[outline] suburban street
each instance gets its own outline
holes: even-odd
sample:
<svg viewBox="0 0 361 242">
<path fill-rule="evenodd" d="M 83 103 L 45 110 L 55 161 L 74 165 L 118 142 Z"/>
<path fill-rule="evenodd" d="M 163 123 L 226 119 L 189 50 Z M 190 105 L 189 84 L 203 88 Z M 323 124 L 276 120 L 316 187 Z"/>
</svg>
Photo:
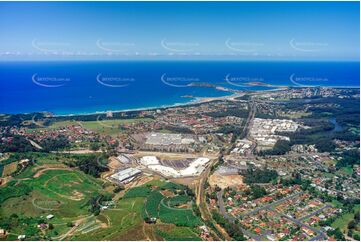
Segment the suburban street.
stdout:
<svg viewBox="0 0 361 242">
<path fill-rule="evenodd" d="M 310 240 L 314 241 L 321 240 L 327 238 L 327 235 L 321 230 L 312 227 L 308 225 L 303 223 L 302 221 L 310 217 L 319 213 L 323 210 L 332 206 L 327 205 L 303 217 L 299 219 L 296 219 L 281 213 L 274 209 L 274 207 L 288 200 L 296 197 L 302 194 L 304 192 L 299 192 L 297 193 L 279 200 L 264 206 L 255 209 L 240 216 L 239 219 L 243 218 L 250 215 L 255 214 L 262 210 L 267 210 L 272 211 L 276 213 L 281 217 L 283 217 L 291 221 L 301 227 L 304 227 L 314 232 L 316 236 Z M 223 190 L 217 193 L 217 198 L 220 212 L 229 222 L 235 223 L 236 218 L 230 215 L 226 212 L 222 195 L 223 194 Z M 253 239 L 259 241 L 263 240 L 265 234 L 261 235 L 256 235 L 240 227 L 240 229 L 244 234 Z"/>
</svg>

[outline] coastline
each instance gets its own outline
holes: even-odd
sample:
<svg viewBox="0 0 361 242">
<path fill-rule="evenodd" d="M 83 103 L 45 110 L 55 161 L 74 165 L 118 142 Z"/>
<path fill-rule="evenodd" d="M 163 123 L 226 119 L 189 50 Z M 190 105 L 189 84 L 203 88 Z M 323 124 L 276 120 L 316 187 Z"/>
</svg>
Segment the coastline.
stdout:
<svg viewBox="0 0 361 242">
<path fill-rule="evenodd" d="M 159 109 L 170 108 L 182 107 L 186 106 L 193 105 L 210 102 L 212 101 L 223 100 L 233 99 L 248 94 L 246 93 L 263 92 L 270 92 L 284 90 L 293 86 L 287 86 L 279 85 L 281 86 L 273 85 L 273 89 L 265 90 L 238 90 L 232 94 L 223 96 L 215 97 L 194 97 L 190 100 L 183 103 L 166 104 L 158 106 L 149 107 L 145 107 L 126 109 L 114 110 L 98 111 L 86 113 L 64 114 L 53 114 L 53 117 L 61 117 L 82 116 L 99 114 L 105 114 L 108 112 L 117 113 L 137 111 L 147 111 Z M 232 92 L 227 89 L 222 91 L 228 92 Z M 187 96 L 185 99 L 189 99 Z"/>
<path fill-rule="evenodd" d="M 168 104 L 157 106 L 149 107 L 145 107 L 126 109 L 116 110 L 98 111 L 86 113 L 64 114 L 53 114 L 53 117 L 65 117 L 78 116 L 82 116 L 99 114 L 106 114 L 107 112 L 118 113 L 126 112 L 141 111 L 147 111 L 159 109 L 171 108 L 182 107 L 186 106 L 199 104 L 219 100 L 226 100 L 228 99 L 240 97 L 246 94 L 247 93 L 243 94 L 234 94 L 218 97 L 195 97 L 188 101 L 183 103 L 177 103 L 166 105 Z"/>
<path fill-rule="evenodd" d="M 193 97 L 189 100 L 181 103 L 166 104 L 157 106 L 144 107 L 124 109 L 120 109 L 99 111 L 81 112 L 77 113 L 59 114 L 54 113 L 47 111 L 38 111 L 21 113 L 11 114 L 0 114 L 1 115 L 31 114 L 34 113 L 50 113 L 54 117 L 62 117 L 83 116 L 94 115 L 99 114 L 97 115 L 105 114 L 109 112 L 116 113 L 130 112 L 137 111 L 149 111 L 159 109 L 171 108 L 182 107 L 191 105 L 195 105 L 203 103 L 211 102 L 212 101 L 233 99 L 247 94 L 248 93 L 261 93 L 279 91 L 284 90 L 290 88 L 316 88 L 321 86 L 295 86 L 275 85 L 271 85 L 266 86 L 274 89 L 262 90 L 238 90 L 229 95 L 220 96 L 216 97 Z M 324 88 L 347 89 L 360 89 L 360 86 L 323 86 Z M 222 90 L 226 92 L 230 92 L 232 91 L 226 90 Z M 264 86 L 262 85 L 252 85 L 255 86 Z M 184 97 L 185 99 L 189 99 L 188 97 Z"/>
</svg>

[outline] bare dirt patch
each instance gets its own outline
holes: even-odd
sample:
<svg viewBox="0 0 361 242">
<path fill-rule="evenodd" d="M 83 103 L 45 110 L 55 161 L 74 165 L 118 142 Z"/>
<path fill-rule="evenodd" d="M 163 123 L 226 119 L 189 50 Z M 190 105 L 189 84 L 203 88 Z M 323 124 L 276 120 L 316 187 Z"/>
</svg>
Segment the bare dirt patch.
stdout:
<svg viewBox="0 0 361 242">
<path fill-rule="evenodd" d="M 7 182 L 8 182 L 13 178 L 9 177 L 3 177 L 5 178 L 0 178 L 0 186 L 5 186 Z"/>
<path fill-rule="evenodd" d="M 188 186 L 192 188 L 196 185 L 199 179 L 199 177 L 186 177 L 184 178 L 174 178 L 169 180 L 172 182 L 173 182 Z"/>
<path fill-rule="evenodd" d="M 12 174 L 12 173 L 16 171 L 18 162 L 12 162 L 12 163 L 5 165 L 3 169 L 2 176 L 5 177 Z"/>
<path fill-rule="evenodd" d="M 143 185 L 146 183 L 147 183 L 153 180 L 153 178 L 151 177 L 145 176 L 141 176 L 132 182 L 126 185 L 126 189 L 133 187 L 135 187 Z"/>
<path fill-rule="evenodd" d="M 78 201 L 83 199 L 84 198 L 84 194 L 76 190 L 75 189 L 72 193 L 71 199 L 73 200 L 77 200 Z"/>
<path fill-rule="evenodd" d="M 242 186 L 244 185 L 243 181 L 243 177 L 239 175 L 222 175 L 215 173 L 209 177 L 209 184 L 213 187 L 217 186 L 223 189 L 227 187 L 235 187 Z"/>
<path fill-rule="evenodd" d="M 110 157 L 109 159 L 108 166 L 110 169 L 115 170 L 120 168 L 121 166 L 122 168 L 122 163 L 115 157 Z"/>
<path fill-rule="evenodd" d="M 168 197 L 174 197 L 174 193 L 168 190 L 161 190 L 160 192 L 163 196 Z"/>
</svg>

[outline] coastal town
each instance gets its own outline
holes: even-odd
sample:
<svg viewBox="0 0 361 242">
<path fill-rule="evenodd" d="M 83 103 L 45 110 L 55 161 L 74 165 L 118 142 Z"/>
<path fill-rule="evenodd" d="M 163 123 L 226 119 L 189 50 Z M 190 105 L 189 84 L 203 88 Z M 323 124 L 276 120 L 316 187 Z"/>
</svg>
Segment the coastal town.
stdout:
<svg viewBox="0 0 361 242">
<path fill-rule="evenodd" d="M 360 93 L 360 1 L 275 0 L 271 1 L 255 0 L 210 1 L 182 0 L 114 0 L 108 1 L 74 0 L 18 1 L 0 0 L 0 241 L 276 241 L 360 241 L 360 177 Z"/>
<path fill-rule="evenodd" d="M 222 98 L 197 102 L 186 105 L 145 110 L 69 116 L 57 116 L 50 113 L 40 113 L 16 115 L 2 115 L 0 123 L 0 203 L 0 238 L 12 240 L 35 240 L 40 239 L 63 240 L 79 240 L 95 238 L 100 240 L 127 239 L 131 232 L 141 240 L 250 240 L 259 241 L 288 240 L 299 241 L 322 240 L 359 240 L 360 228 L 359 218 L 360 176 L 359 153 L 359 89 L 343 89 L 316 87 L 300 87 L 261 92 L 244 92 Z M 16 223 L 26 224 L 25 229 Z M 67 206 L 75 211 L 67 212 Z"/>
</svg>

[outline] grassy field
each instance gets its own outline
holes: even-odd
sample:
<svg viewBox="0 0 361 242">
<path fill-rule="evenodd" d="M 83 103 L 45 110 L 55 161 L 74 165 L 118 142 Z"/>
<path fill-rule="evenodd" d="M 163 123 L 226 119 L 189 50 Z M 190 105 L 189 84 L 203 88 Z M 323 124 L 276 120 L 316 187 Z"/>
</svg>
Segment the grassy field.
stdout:
<svg viewBox="0 0 361 242">
<path fill-rule="evenodd" d="M 160 218 L 161 222 L 173 224 L 178 225 L 176 226 L 195 227 L 202 224 L 200 218 L 196 216 L 191 208 L 176 208 L 175 206 L 187 203 L 192 201 L 192 197 L 185 195 L 178 195 L 178 193 L 185 190 L 187 188 L 185 186 L 169 182 L 167 182 L 151 188 L 149 184 L 145 186 L 133 188 L 127 191 L 127 192 L 124 196 L 125 198 L 134 197 L 146 197 L 145 207 L 142 215 L 144 218 L 151 217 L 155 217 Z M 160 191 L 164 191 L 167 190 L 167 192 L 171 192 L 172 197 L 166 197 L 161 194 Z"/>
<path fill-rule="evenodd" d="M 17 160 L 15 158 L 11 157 L 5 157 L 0 160 L 0 177 L 4 177 L 12 173 L 11 172 L 13 169 L 14 171 L 16 170 Z M 14 163 L 16 164 L 11 164 Z"/>
<path fill-rule="evenodd" d="M 72 160 L 76 156 L 59 154 L 28 153 L 36 162 L 26 168 L 22 173 L 15 177 L 5 186 L 0 188 L 0 223 L 11 220 L 11 216 L 16 213 L 19 217 L 9 231 L 13 235 L 26 234 L 29 239 L 36 240 L 40 239 L 67 240 L 120 240 L 136 238 L 143 240 L 151 239 L 186 240 L 198 240 L 197 233 L 195 226 L 201 219 L 194 215 L 192 209 L 172 208 L 175 204 L 189 202 L 192 198 L 186 198 L 184 193 L 186 186 L 155 179 L 142 186 L 129 189 L 121 199 L 115 201 L 115 205 L 105 210 L 101 210 L 99 214 L 91 214 L 89 200 L 100 194 L 106 194 L 109 187 L 114 185 L 88 175 L 78 170 L 65 166 L 63 162 Z M 36 225 L 49 214 L 55 215 L 52 219 L 46 222 L 53 224 L 54 229 L 41 232 Z M 166 198 L 160 193 L 165 190 L 173 196 L 171 207 L 165 206 L 161 208 L 161 201 Z M 159 217 L 157 224 L 146 224 L 144 220 L 144 211 L 148 212 L 147 216 Z M 158 233 L 167 226 L 171 229 Z M 69 226 L 69 223 L 78 225 L 74 227 Z M 184 195 L 178 196 L 181 192 Z M 193 224 L 194 220 L 198 222 Z"/>
<path fill-rule="evenodd" d="M 120 131 L 119 125 L 136 123 L 139 122 L 149 122 L 153 120 L 149 118 L 138 118 L 136 119 L 121 119 L 105 120 L 91 121 L 81 122 L 81 123 L 85 128 L 101 134 L 111 135 L 119 133 Z"/>
<path fill-rule="evenodd" d="M 130 124 L 140 122 L 149 122 L 153 120 L 154 119 L 148 118 L 137 118 L 133 119 L 115 119 L 103 120 L 99 119 L 98 121 L 74 121 L 72 120 L 55 122 L 51 124 L 51 125 L 47 127 L 42 127 L 38 129 L 51 129 L 72 125 L 81 125 L 85 128 L 93 131 L 99 133 L 106 135 L 114 135 L 119 133 L 120 131 L 119 125 Z"/>
<path fill-rule="evenodd" d="M 352 212 L 346 213 L 339 217 L 333 222 L 331 226 L 334 228 L 338 228 L 342 231 L 347 231 L 347 227 L 349 222 L 354 219 L 354 214 L 359 213 L 360 211 L 360 205 L 355 205 Z"/>
<path fill-rule="evenodd" d="M 309 116 L 311 115 L 311 113 L 300 111 L 290 114 L 285 114 L 284 116 L 288 117 L 292 119 L 297 119 Z"/>
<path fill-rule="evenodd" d="M 142 197 L 146 197 L 150 194 L 151 190 L 149 187 L 145 187 L 143 186 L 141 187 L 136 187 L 132 188 L 129 190 L 127 192 L 124 196 L 124 198 Z"/>
<path fill-rule="evenodd" d="M 106 223 L 107 223 L 109 227 L 92 231 L 84 234 L 84 231 L 78 232 L 73 236 L 72 235 L 71 240 L 113 240 L 133 227 L 143 223 L 143 220 L 140 214 L 142 209 L 144 205 L 145 198 L 141 197 L 131 198 L 122 199 L 117 203 L 115 208 L 103 211 L 100 216 L 106 219 Z"/>
<path fill-rule="evenodd" d="M 193 241 L 200 241 L 201 239 L 199 238 L 197 233 L 192 229 L 188 227 L 173 227 L 173 228 L 165 230 L 160 228 L 157 229 L 156 232 L 167 241 L 180 241 L 184 240 Z"/>
<path fill-rule="evenodd" d="M 13 176 L 17 179 L 28 179 L 32 178 L 35 174 L 36 172 L 33 166 L 29 166 L 27 167 L 19 174 L 15 176 Z"/>
<path fill-rule="evenodd" d="M 349 166 L 345 167 L 343 167 L 342 170 L 343 173 L 350 176 L 353 174 L 353 168 Z"/>
<path fill-rule="evenodd" d="M 51 213 L 61 218 L 73 218 L 82 215 L 88 214 L 87 208 L 85 206 L 90 197 L 102 190 L 101 183 L 92 177 L 86 175 L 79 171 L 55 170 L 47 170 L 40 177 L 28 180 L 22 180 L 17 182 L 32 188 L 32 190 L 29 196 L 14 197 L 6 200 L 2 205 L 0 210 L 2 215 L 9 216 L 13 213 L 19 213 L 28 216 L 40 216 L 47 213 Z"/>
<path fill-rule="evenodd" d="M 180 196 L 176 196 L 168 200 L 167 206 L 168 205 L 170 207 L 174 207 L 184 204 L 185 204 L 192 200 L 191 199 L 189 196 L 183 195 L 178 195 Z"/>
<path fill-rule="evenodd" d="M 14 234 L 24 234 L 36 241 L 41 236 L 47 236 L 55 239 L 64 234 L 70 229 L 67 225 L 68 222 L 74 222 L 85 217 L 91 216 L 88 203 L 89 199 L 97 194 L 104 193 L 102 186 L 102 182 L 77 170 L 44 170 L 42 174 L 38 177 L 34 178 L 32 172 L 24 172 L 31 177 L 20 178 L 16 178 L 7 184 L 7 186 L 0 188 L 1 203 L 0 212 L 0 220 L 6 221 L 10 219 L 13 214 L 17 215 L 20 222 L 14 223 L 11 228 L 10 232 Z M 45 218 L 49 213 L 55 216 L 49 222 L 53 224 L 54 229 L 50 230 L 46 230 L 46 234 L 44 234 L 37 229 L 38 221 Z"/>
<path fill-rule="evenodd" d="M 192 209 L 181 209 L 168 207 L 165 203 L 163 199 L 160 204 L 160 206 L 159 215 L 162 222 L 168 223 L 172 223 L 178 226 L 194 227 L 198 225 L 201 225 L 201 221 L 198 217 L 194 215 Z"/>
<path fill-rule="evenodd" d="M 159 191 L 152 191 L 148 197 L 147 198 L 145 205 L 145 215 L 150 218 L 153 217 L 158 218 L 159 216 L 159 205 L 161 201 L 164 197 Z"/>
<path fill-rule="evenodd" d="M 36 161 L 37 165 L 41 165 L 58 164 L 67 161 L 71 160 L 72 159 L 65 154 L 43 153 L 45 154 L 36 155 Z"/>
<path fill-rule="evenodd" d="M 123 200 L 124 201 L 131 199 L 143 199 L 143 203 L 140 211 L 138 211 L 137 215 L 144 219 L 154 217 L 158 218 L 157 223 L 152 225 L 152 231 L 158 236 L 167 240 L 199 240 L 198 234 L 195 230 L 197 226 L 202 224 L 201 219 L 194 214 L 192 208 L 186 208 L 188 209 L 172 207 L 174 206 L 191 202 L 192 198 L 186 195 L 178 195 L 178 193 L 182 193 L 186 188 L 185 186 L 174 183 L 158 180 L 154 180 L 140 187 L 130 188 L 125 194 Z M 167 197 L 161 194 L 170 194 L 172 197 Z M 170 205 L 168 205 L 169 201 L 172 201 Z"/>
</svg>

